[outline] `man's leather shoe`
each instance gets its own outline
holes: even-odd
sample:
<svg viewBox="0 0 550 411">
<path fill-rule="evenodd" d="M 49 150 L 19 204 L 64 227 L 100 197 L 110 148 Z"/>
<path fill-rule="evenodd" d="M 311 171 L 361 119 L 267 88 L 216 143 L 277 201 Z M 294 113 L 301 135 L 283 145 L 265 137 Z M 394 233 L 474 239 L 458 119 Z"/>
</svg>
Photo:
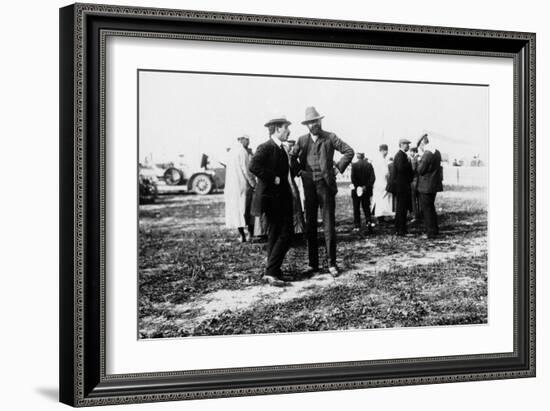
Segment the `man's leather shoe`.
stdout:
<svg viewBox="0 0 550 411">
<path fill-rule="evenodd" d="M 341 274 L 336 266 L 332 266 L 328 268 L 329 272 L 332 276 L 332 277 L 336 278 L 337 277 Z"/>
<path fill-rule="evenodd" d="M 262 276 L 262 281 L 273 286 L 279 287 L 283 287 L 291 284 L 281 279 L 271 275 L 266 275 Z"/>
</svg>

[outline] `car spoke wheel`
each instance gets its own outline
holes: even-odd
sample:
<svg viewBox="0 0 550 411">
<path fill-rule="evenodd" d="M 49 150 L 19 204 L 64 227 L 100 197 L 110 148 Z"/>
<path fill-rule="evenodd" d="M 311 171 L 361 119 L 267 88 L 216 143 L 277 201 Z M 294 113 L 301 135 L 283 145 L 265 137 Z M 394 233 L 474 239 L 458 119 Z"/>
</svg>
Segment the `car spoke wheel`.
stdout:
<svg viewBox="0 0 550 411">
<path fill-rule="evenodd" d="M 165 181 L 167 185 L 180 185 L 183 181 L 183 176 L 181 171 L 176 168 L 172 167 L 170 167 L 165 171 L 164 176 Z"/>
<path fill-rule="evenodd" d="M 192 188 L 191 186 L 192 191 L 199 195 L 205 195 L 210 194 L 213 190 L 213 183 L 212 179 L 207 175 L 201 174 L 194 177 L 192 181 Z"/>
</svg>

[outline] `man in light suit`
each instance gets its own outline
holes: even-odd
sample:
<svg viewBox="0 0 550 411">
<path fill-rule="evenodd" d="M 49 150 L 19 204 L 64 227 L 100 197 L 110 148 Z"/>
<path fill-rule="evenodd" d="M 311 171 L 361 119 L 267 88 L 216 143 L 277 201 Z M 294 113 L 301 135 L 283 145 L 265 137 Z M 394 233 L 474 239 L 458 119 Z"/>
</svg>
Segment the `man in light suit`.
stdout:
<svg viewBox="0 0 550 411">
<path fill-rule="evenodd" d="M 312 276 L 319 272 L 319 261 L 317 227 L 317 213 L 320 206 L 322 215 L 326 248 L 329 261 L 329 271 L 332 276 L 337 277 L 339 273 L 336 263 L 335 206 L 335 196 L 337 192 L 336 173 L 343 173 L 354 157 L 354 150 L 333 133 L 322 129 L 322 119 L 325 117 L 320 115 L 313 106 L 306 109 L 305 119 L 302 123 L 309 129 L 309 133 L 300 137 L 291 152 L 291 157 L 294 173 L 301 176 L 304 189 L 305 199 L 306 227 L 308 243 L 309 269 L 304 275 Z M 334 162 L 334 151 L 342 153 L 342 157 L 338 163 Z"/>
<path fill-rule="evenodd" d="M 291 123 L 284 117 L 269 120 L 265 125 L 269 131 L 269 139 L 258 147 L 250 162 L 249 169 L 258 179 L 252 206 L 252 215 L 260 216 L 264 213 L 267 223 L 267 262 L 263 280 L 275 286 L 282 286 L 287 285 L 288 276 L 283 275 L 281 268 L 284 258 L 289 248 L 293 229 L 293 216 L 292 195 L 289 183 L 290 164 L 289 159 L 283 144 L 287 140 L 290 133 L 288 127 Z"/>
</svg>

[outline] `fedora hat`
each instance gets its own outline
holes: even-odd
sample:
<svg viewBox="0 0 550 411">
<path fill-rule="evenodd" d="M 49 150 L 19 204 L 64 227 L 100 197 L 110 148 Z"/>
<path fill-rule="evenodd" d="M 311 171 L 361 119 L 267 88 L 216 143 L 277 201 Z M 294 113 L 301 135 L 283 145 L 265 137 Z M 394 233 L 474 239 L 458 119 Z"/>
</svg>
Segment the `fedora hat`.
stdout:
<svg viewBox="0 0 550 411">
<path fill-rule="evenodd" d="M 305 113 L 305 120 L 300 123 L 304 124 L 304 125 L 308 123 L 317 120 L 325 118 L 319 114 L 315 108 L 316 107 L 310 106 L 312 107 L 307 107 Z"/>
<path fill-rule="evenodd" d="M 266 127 L 268 127 L 273 124 L 286 124 L 290 125 L 291 123 L 291 122 L 287 120 L 285 116 L 281 116 L 277 118 L 275 118 L 270 120 L 263 125 Z"/>
</svg>

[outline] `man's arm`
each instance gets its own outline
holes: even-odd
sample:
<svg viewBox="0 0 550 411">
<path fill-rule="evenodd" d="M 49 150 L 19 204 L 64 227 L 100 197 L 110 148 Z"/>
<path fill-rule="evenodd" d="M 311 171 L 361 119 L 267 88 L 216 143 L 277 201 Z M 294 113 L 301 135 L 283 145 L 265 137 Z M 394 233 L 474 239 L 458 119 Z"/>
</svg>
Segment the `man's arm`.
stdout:
<svg viewBox="0 0 550 411">
<path fill-rule="evenodd" d="M 368 184 L 371 188 L 373 186 L 376 179 L 374 170 L 373 166 L 369 163 L 367 163 L 366 170 L 367 168 L 368 178 Z"/>
<path fill-rule="evenodd" d="M 358 172 L 357 167 L 355 164 L 352 164 L 351 169 L 351 181 L 352 185 L 356 188 L 360 185 L 358 181 L 358 175 L 357 177 Z"/>
<path fill-rule="evenodd" d="M 335 149 L 343 155 L 336 165 L 337 168 L 340 173 L 343 173 L 353 159 L 355 153 L 353 149 L 349 145 L 335 135 L 335 134 L 331 134 L 330 137 L 332 143 Z"/>
<path fill-rule="evenodd" d="M 239 157 L 239 166 L 246 179 L 248 183 L 251 187 L 255 187 L 256 182 L 253 174 L 252 174 L 249 169 L 250 159 L 249 153 L 244 150 L 240 150 Z"/>
<path fill-rule="evenodd" d="M 300 145 L 300 140 L 298 140 L 294 146 L 292 148 L 289 153 L 290 159 L 290 167 L 291 177 L 295 177 L 300 175 L 300 168 L 301 170 L 300 164 L 298 160 L 302 149 Z"/>
<path fill-rule="evenodd" d="M 263 144 L 258 147 L 256 152 L 252 158 L 250 162 L 249 168 L 250 172 L 264 182 L 270 184 L 274 182 L 276 177 L 274 171 L 266 167 L 269 157 L 269 148 L 267 144 Z"/>
</svg>

